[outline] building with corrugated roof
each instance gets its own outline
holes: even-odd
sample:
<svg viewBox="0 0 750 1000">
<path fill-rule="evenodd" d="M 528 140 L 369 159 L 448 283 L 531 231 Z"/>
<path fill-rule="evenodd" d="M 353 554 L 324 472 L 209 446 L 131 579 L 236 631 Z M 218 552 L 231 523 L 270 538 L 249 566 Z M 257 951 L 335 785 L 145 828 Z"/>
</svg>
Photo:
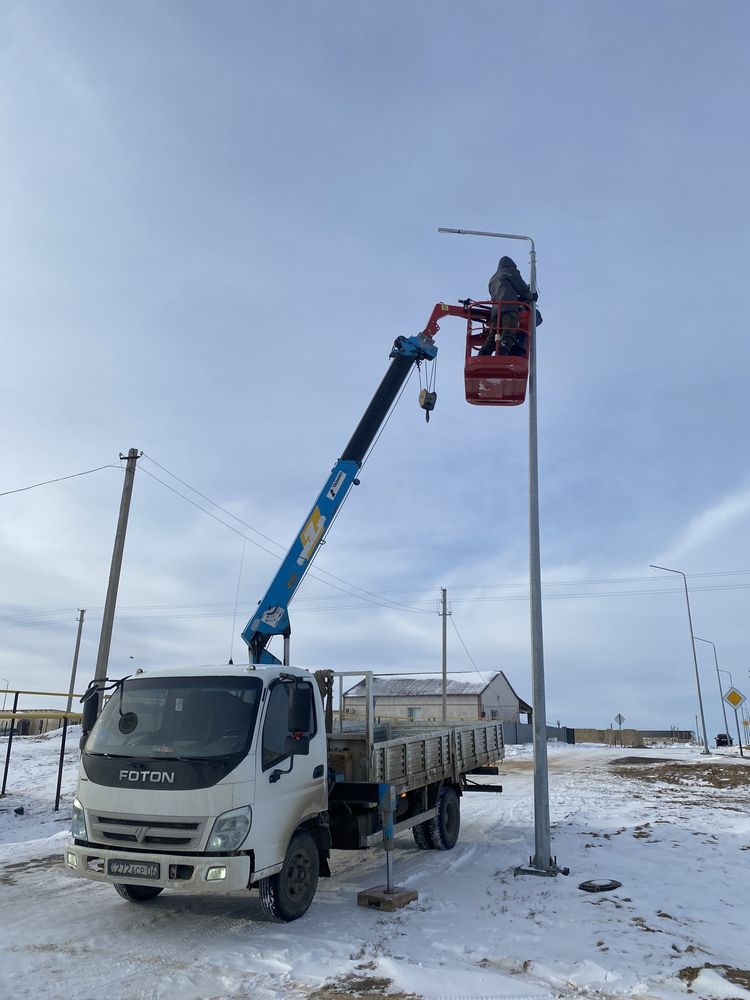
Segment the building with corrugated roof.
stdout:
<svg viewBox="0 0 750 1000">
<path fill-rule="evenodd" d="M 471 721 L 482 718 L 507 722 L 521 722 L 520 715 L 525 714 L 531 723 L 532 707 L 517 695 L 504 673 L 500 670 L 487 681 L 475 682 L 447 679 L 447 721 Z M 381 676 L 373 677 L 373 694 L 375 701 L 375 716 L 384 720 L 440 721 L 442 717 L 442 680 L 440 676 L 423 677 Z M 345 716 L 363 716 L 365 712 L 365 681 L 363 680 L 344 693 L 343 704 Z"/>
</svg>

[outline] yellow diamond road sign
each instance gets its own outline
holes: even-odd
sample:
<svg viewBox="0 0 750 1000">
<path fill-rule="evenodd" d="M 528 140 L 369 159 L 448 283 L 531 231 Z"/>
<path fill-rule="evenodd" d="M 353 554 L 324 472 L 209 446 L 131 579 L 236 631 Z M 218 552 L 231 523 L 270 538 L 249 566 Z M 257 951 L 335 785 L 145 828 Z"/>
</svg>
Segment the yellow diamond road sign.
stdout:
<svg viewBox="0 0 750 1000">
<path fill-rule="evenodd" d="M 732 686 L 724 696 L 724 700 L 734 708 L 735 710 L 739 708 L 746 699 L 744 695 L 738 690 Z"/>
</svg>

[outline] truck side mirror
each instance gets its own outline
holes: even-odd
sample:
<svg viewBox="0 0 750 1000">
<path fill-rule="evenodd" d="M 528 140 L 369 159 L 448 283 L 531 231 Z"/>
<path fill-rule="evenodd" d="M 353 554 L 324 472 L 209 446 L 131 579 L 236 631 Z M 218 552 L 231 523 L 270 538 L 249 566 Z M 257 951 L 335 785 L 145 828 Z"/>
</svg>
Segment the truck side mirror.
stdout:
<svg viewBox="0 0 750 1000">
<path fill-rule="evenodd" d="M 312 686 L 307 683 L 296 683 L 290 687 L 289 696 L 288 727 L 290 733 L 302 733 L 306 734 L 312 729 Z"/>
<path fill-rule="evenodd" d="M 81 747 L 84 745 L 86 738 L 92 729 L 97 719 L 98 713 L 99 692 L 98 687 L 89 687 L 84 695 L 82 699 L 83 704 L 82 713 L 82 728 Z"/>
<path fill-rule="evenodd" d="M 308 755 L 310 751 L 310 738 L 306 735 L 296 736 L 290 735 L 286 737 L 285 746 L 285 754 L 290 756 L 293 755 Z"/>
</svg>

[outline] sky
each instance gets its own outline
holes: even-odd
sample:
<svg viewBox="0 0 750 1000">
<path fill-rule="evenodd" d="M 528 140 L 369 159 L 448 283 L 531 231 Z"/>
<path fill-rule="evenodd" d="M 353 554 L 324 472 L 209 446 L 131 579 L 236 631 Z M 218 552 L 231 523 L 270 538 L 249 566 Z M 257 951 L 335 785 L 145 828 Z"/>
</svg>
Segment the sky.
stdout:
<svg viewBox="0 0 750 1000">
<path fill-rule="evenodd" d="M 741 294 L 749 255 L 748 4 L 681 2 L 390 2 L 79 2 L 57 5 L 9 0 L 0 14 L 0 333 L 4 352 L 0 375 L 0 687 L 67 690 L 79 608 L 86 609 L 79 673 L 85 683 L 93 674 L 123 476 L 119 454 L 140 449 L 110 660 L 112 677 L 147 665 L 218 664 L 247 655 L 240 634 L 386 369 L 393 339 L 421 331 L 436 302 L 483 297 L 499 256 L 510 252 L 528 274 L 526 244 L 437 233 L 438 226 L 526 234 L 536 239 L 542 325 L 538 345 L 539 483 L 547 717 L 564 725 L 607 727 L 619 712 L 633 728 L 695 728 L 697 693 L 682 577 L 649 569 L 653 562 L 687 573 L 694 633 L 715 643 L 720 668 L 750 694 L 747 618 L 750 590 L 748 340 Z M 528 409 L 469 407 L 462 381 L 464 325 L 449 318 L 438 333 L 437 408 L 426 425 L 413 377 L 291 608 L 293 662 L 342 670 L 438 672 L 441 662 L 440 587 L 448 589 L 450 671 L 505 672 L 522 699 L 531 700 L 528 588 Z M 725 728 L 712 646 L 696 643 L 709 738 Z M 97 472 L 28 490 L 27 486 L 93 469 Z"/>
</svg>

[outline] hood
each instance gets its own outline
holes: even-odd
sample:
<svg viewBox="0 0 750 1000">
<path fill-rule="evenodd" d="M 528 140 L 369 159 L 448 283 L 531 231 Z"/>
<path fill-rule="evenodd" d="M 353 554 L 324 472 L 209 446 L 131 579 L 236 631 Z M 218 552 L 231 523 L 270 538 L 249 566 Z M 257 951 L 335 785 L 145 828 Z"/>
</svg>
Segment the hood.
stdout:
<svg viewBox="0 0 750 1000">
<path fill-rule="evenodd" d="M 498 270 L 517 269 L 517 265 L 513 259 L 507 256 L 502 256 L 499 261 L 498 266 Z"/>
</svg>

